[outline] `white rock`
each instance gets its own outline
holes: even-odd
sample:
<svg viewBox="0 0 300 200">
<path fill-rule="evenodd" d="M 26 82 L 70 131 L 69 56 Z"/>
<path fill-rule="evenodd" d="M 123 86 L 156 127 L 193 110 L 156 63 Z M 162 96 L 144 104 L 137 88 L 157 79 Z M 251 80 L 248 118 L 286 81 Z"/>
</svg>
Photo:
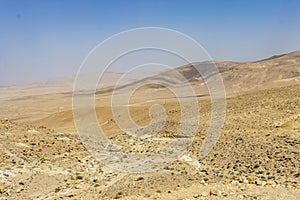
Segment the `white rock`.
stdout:
<svg viewBox="0 0 300 200">
<path fill-rule="evenodd" d="M 244 179 L 243 182 L 244 184 L 248 184 L 250 182 L 246 179 Z"/>
<path fill-rule="evenodd" d="M 40 132 L 34 129 L 32 129 L 27 131 L 30 133 L 40 133 Z"/>
<path fill-rule="evenodd" d="M 184 155 L 180 157 L 179 160 L 184 161 L 193 166 L 194 166 L 197 171 L 200 169 L 201 165 L 198 160 L 192 158 L 188 155 Z"/>
</svg>

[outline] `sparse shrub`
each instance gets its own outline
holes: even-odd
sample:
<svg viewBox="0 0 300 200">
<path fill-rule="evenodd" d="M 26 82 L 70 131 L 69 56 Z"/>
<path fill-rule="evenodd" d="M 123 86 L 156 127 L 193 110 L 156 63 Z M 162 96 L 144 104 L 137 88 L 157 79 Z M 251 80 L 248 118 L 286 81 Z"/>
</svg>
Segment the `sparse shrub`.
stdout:
<svg viewBox="0 0 300 200">
<path fill-rule="evenodd" d="M 275 176 L 268 176 L 269 181 L 270 179 L 275 180 Z"/>
<path fill-rule="evenodd" d="M 259 164 L 255 164 L 254 167 L 255 169 L 259 168 L 260 165 Z"/>
<path fill-rule="evenodd" d="M 135 180 L 138 181 L 145 179 L 142 177 L 140 177 Z"/>
<path fill-rule="evenodd" d="M 79 175 L 77 175 L 76 178 L 78 180 L 82 180 L 83 178 L 83 176 Z"/>
<path fill-rule="evenodd" d="M 122 198 L 120 197 L 124 194 L 122 192 L 118 192 L 115 197 L 115 199 L 117 199 Z"/>
<path fill-rule="evenodd" d="M 43 157 L 40 159 L 41 163 L 45 163 L 46 159 Z"/>
</svg>

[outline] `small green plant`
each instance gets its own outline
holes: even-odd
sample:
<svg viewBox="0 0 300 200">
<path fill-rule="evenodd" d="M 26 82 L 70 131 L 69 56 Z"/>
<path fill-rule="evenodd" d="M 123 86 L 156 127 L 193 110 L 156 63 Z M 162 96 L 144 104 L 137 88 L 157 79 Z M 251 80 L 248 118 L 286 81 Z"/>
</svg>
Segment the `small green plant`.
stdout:
<svg viewBox="0 0 300 200">
<path fill-rule="evenodd" d="M 76 178 L 78 180 L 82 180 L 83 178 L 83 176 L 79 175 L 77 175 Z"/>
</svg>

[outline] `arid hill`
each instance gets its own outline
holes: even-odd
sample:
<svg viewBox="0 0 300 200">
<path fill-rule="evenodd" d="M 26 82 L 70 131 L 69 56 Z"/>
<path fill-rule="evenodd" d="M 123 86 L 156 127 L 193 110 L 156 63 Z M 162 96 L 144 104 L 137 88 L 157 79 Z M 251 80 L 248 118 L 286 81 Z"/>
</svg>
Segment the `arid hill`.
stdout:
<svg viewBox="0 0 300 200">
<path fill-rule="evenodd" d="M 102 90 L 98 90 L 96 94 L 96 105 L 99 116 L 105 116 L 104 119 L 98 119 L 103 123 L 112 118 L 111 111 L 105 109 L 104 114 L 100 114 L 101 108 L 111 105 L 111 93 L 114 88 L 117 93 L 114 98 L 119 98 L 118 95 L 133 90 L 137 85 L 141 85 L 134 94 L 134 96 L 131 101 L 133 109 L 142 105 L 152 104 L 156 102 L 162 103 L 167 101 L 174 102 L 177 97 L 164 86 L 158 84 L 161 83 L 180 87 L 188 82 L 194 89 L 196 96 L 200 99 L 209 99 L 209 93 L 203 80 L 196 68 L 208 68 L 212 65 L 217 66 L 224 82 L 227 98 L 251 92 L 268 89 L 300 84 L 300 51 L 290 53 L 255 62 L 242 63 L 232 62 L 220 62 L 212 63 L 208 62 L 200 63 L 195 63 L 192 65 L 183 66 L 176 69 L 183 77 L 174 76 L 170 76 L 168 71 L 163 71 L 157 75 L 136 81 L 122 86 L 117 89 L 112 87 L 107 87 Z M 53 112 L 53 114 L 40 119 L 36 122 L 41 125 L 45 125 L 53 128 L 57 125 L 65 130 L 69 129 L 73 131 L 74 127 L 72 123 L 72 112 L 70 107 L 65 106 L 60 112 Z M 71 98 L 70 94 L 69 97 L 58 97 L 65 99 Z M 212 74 L 212 79 L 214 74 Z"/>
<path fill-rule="evenodd" d="M 195 68 L 189 65 L 175 69 L 186 78 L 170 76 L 167 70 L 154 76 L 124 85 L 117 90 L 115 98 L 119 98 L 139 84 L 146 83 L 134 92 L 128 105 L 117 105 L 121 108 L 128 108 L 132 118 L 138 125 L 145 126 L 150 122 L 149 111 L 152 105 L 160 104 L 165 108 L 167 115 L 165 126 L 154 135 L 148 138 L 135 137 L 121 130 L 116 123 L 111 109 L 111 87 L 100 88 L 95 97 L 96 112 L 99 123 L 111 141 L 121 147 L 124 152 L 141 154 L 148 152 L 155 152 L 174 138 L 180 124 L 181 111 L 178 101 L 185 100 L 189 97 L 177 97 L 166 88 L 152 82 L 159 81 L 180 87 L 185 84 L 191 84 L 195 90 L 200 110 L 199 127 L 191 145 L 184 151 L 182 156 L 159 171 L 137 174 L 119 172 L 105 166 L 90 154 L 82 143 L 74 127 L 72 109 L 72 92 L 68 89 L 60 89 L 56 91 L 55 87 L 26 87 L 0 88 L 0 199 L 201 199 L 299 199 L 300 193 L 300 76 L 300 51 L 253 62 L 244 63 L 230 62 L 216 62 L 224 81 L 227 97 L 226 120 L 220 137 L 213 150 L 204 158 L 199 158 L 199 151 L 207 132 L 211 116 L 211 102 L 205 84 Z M 211 63 L 194 63 L 195 67 L 208 67 Z M 189 124 L 193 125 L 198 116 L 189 118 Z M 137 131 L 152 131 L 146 128 Z M 213 78 L 215 74 L 210 74 L 209 78 Z"/>
</svg>

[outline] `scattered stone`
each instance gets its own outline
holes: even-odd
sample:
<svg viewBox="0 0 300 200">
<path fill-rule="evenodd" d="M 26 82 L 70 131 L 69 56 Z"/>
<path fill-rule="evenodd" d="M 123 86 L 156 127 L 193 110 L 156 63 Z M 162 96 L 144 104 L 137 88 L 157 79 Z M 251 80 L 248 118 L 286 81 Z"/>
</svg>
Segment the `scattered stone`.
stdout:
<svg viewBox="0 0 300 200">
<path fill-rule="evenodd" d="M 25 189 L 23 188 L 19 188 L 15 191 L 18 193 L 19 193 Z"/>
<path fill-rule="evenodd" d="M 286 188 L 290 189 L 294 189 L 294 187 L 292 185 L 288 184 L 287 183 Z"/>
<path fill-rule="evenodd" d="M 275 186 L 276 184 L 274 180 L 268 180 L 266 183 L 266 185 L 271 186 Z"/>
<path fill-rule="evenodd" d="M 1 185 L 0 188 L 0 194 L 4 193 L 4 189 Z"/>
<path fill-rule="evenodd" d="M 198 194 L 193 195 L 194 198 L 197 198 L 201 196 Z"/>
<path fill-rule="evenodd" d="M 226 197 L 230 195 L 226 192 L 224 190 L 222 193 L 222 196 Z"/>
<path fill-rule="evenodd" d="M 222 196 L 222 192 L 219 190 L 215 189 L 211 189 L 209 193 L 210 196 Z"/>
<path fill-rule="evenodd" d="M 202 197 L 206 197 L 210 195 L 208 192 L 202 192 L 201 195 Z"/>
<path fill-rule="evenodd" d="M 239 185 L 239 181 L 234 180 L 232 181 L 230 182 L 235 185 Z"/>
<path fill-rule="evenodd" d="M 252 177 L 248 177 L 247 179 L 249 184 L 255 184 L 255 179 Z"/>
</svg>

